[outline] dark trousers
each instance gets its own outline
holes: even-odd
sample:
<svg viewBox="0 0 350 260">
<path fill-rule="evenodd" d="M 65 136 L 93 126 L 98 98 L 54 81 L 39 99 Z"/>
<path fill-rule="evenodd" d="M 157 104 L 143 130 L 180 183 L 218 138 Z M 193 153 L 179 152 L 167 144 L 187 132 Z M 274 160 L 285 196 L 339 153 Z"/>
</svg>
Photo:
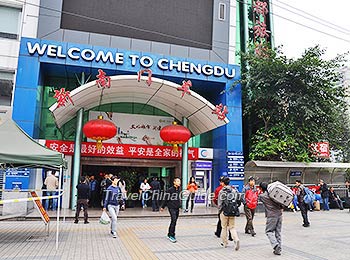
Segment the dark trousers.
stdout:
<svg viewBox="0 0 350 260">
<path fill-rule="evenodd" d="M 154 211 L 159 210 L 159 203 L 160 195 L 160 191 L 154 190 L 152 194 L 152 210 Z"/>
<path fill-rule="evenodd" d="M 220 212 L 218 215 L 218 221 L 216 230 L 215 235 L 218 237 L 222 236 L 221 235 L 222 228 L 221 223 Z M 231 241 L 233 240 L 231 234 L 230 230 L 229 232 L 229 240 Z"/>
<path fill-rule="evenodd" d="M 97 191 L 91 191 L 90 196 L 90 206 L 95 207 L 102 207 L 99 205 L 98 198 L 99 195 Z"/>
<path fill-rule="evenodd" d="M 308 210 L 308 205 L 303 202 L 298 204 L 300 205 L 299 206 L 303 220 L 303 224 L 305 225 L 309 225 L 310 224 L 308 220 L 308 214 L 307 216 Z"/>
<path fill-rule="evenodd" d="M 170 214 L 171 220 L 168 232 L 168 236 L 176 237 L 175 236 L 175 230 L 177 221 L 179 214 L 179 209 L 174 209 L 168 208 Z"/>
<path fill-rule="evenodd" d="M 245 231 L 246 233 L 250 232 L 254 232 L 253 221 L 254 216 L 255 212 L 255 209 L 251 209 L 246 205 L 244 205 L 244 210 L 247 222 L 245 227 Z"/>
<path fill-rule="evenodd" d="M 193 211 L 194 205 L 194 201 L 195 193 L 190 193 L 187 199 L 186 204 L 186 210 L 187 210 L 189 205 L 189 201 L 191 201 L 191 212 Z"/>
<path fill-rule="evenodd" d="M 76 221 L 78 221 L 79 216 L 81 209 L 81 207 L 83 207 L 84 215 L 84 220 L 85 222 L 88 221 L 88 200 L 86 199 L 78 199 L 77 202 L 75 218 Z"/>
</svg>

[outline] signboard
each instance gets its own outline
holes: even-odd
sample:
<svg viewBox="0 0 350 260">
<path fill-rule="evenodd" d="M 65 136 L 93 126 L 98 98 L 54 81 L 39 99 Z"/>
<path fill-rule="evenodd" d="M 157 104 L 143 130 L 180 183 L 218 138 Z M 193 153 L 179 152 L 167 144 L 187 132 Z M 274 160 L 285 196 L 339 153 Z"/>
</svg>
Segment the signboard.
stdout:
<svg viewBox="0 0 350 260">
<path fill-rule="evenodd" d="M 113 122 L 117 127 L 117 133 L 115 137 L 111 139 L 104 141 L 104 143 L 132 144 L 155 145 L 163 145 L 163 141 L 160 137 L 160 130 L 164 127 L 172 124 L 174 117 L 155 116 L 145 115 L 129 114 L 121 113 L 105 112 L 103 115 L 105 120 L 109 120 Z M 96 111 L 91 111 L 89 114 L 89 120 L 96 119 L 101 113 Z M 93 142 L 92 138 L 87 140 Z"/>
<path fill-rule="evenodd" d="M 211 148 L 199 148 L 198 154 L 200 159 L 213 159 L 213 149 Z"/>
<path fill-rule="evenodd" d="M 96 143 L 87 142 L 83 142 L 81 149 L 81 156 L 104 157 L 124 158 L 147 159 L 158 159 L 177 160 L 181 160 L 182 156 L 182 149 L 180 146 L 178 149 L 178 153 L 175 153 L 172 146 L 155 146 L 123 144 L 111 144 L 103 143 L 102 150 L 97 150 Z M 51 140 L 46 140 L 45 145 L 49 148 L 55 151 L 60 152 L 66 155 L 74 155 L 74 148 L 75 144 L 71 141 Z M 198 148 L 188 148 L 188 160 L 198 160 Z"/>
<path fill-rule="evenodd" d="M 26 168 L 19 168 L 21 169 L 13 168 L 9 168 L 5 170 L 5 189 L 19 190 L 20 189 L 28 189 L 29 185 L 29 179 L 30 169 Z"/>
<path fill-rule="evenodd" d="M 327 142 L 317 142 L 315 143 L 311 143 L 309 146 L 310 149 L 313 155 L 317 157 L 324 158 L 329 158 L 330 156 L 329 143 Z"/>
<path fill-rule="evenodd" d="M 195 161 L 197 162 L 193 162 L 192 165 L 192 169 L 212 169 L 212 162 L 210 161 Z"/>
<path fill-rule="evenodd" d="M 300 171 L 290 171 L 290 177 L 301 177 L 302 176 L 302 172 Z"/>
<path fill-rule="evenodd" d="M 43 206 L 40 200 L 35 191 L 31 191 L 30 193 L 33 199 L 34 203 L 36 206 L 39 212 L 41 217 L 45 224 L 48 224 L 50 220 L 50 218 Z"/>
<path fill-rule="evenodd" d="M 95 46 L 94 48 L 89 48 L 84 45 L 78 46 L 80 45 L 72 45 L 64 43 L 50 42 L 40 42 L 40 39 L 27 39 L 20 51 L 21 53 L 26 55 L 43 57 L 44 60 L 49 59 L 68 64 L 77 63 L 82 64 L 86 63 L 99 64 L 99 67 L 103 67 L 107 69 L 112 69 L 118 66 L 118 70 L 123 70 L 126 68 L 140 67 L 153 69 L 153 71 L 168 72 L 178 72 L 207 76 L 224 77 L 227 79 L 233 79 L 236 75 L 236 68 L 239 70 L 237 66 L 223 65 L 211 65 L 204 62 L 202 64 L 195 61 L 181 60 L 170 57 L 159 56 L 139 55 L 142 53 L 136 52 L 125 52 L 112 48 L 107 50 L 102 47 Z"/>
<path fill-rule="evenodd" d="M 229 151 L 227 151 L 227 171 L 228 177 L 232 180 L 243 180 L 244 178 L 244 159 L 243 152 Z"/>
</svg>

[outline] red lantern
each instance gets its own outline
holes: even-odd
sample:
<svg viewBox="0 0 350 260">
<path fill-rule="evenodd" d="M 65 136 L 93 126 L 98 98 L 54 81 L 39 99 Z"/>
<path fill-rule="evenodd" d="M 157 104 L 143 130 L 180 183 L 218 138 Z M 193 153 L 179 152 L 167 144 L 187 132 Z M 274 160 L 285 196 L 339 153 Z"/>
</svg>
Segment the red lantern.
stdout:
<svg viewBox="0 0 350 260">
<path fill-rule="evenodd" d="M 178 150 L 178 144 L 183 144 L 187 142 L 190 138 L 191 137 L 191 133 L 188 128 L 185 127 L 181 125 L 177 125 L 177 123 L 173 121 L 173 124 L 168 126 L 163 127 L 160 132 L 160 136 L 164 142 L 168 143 L 173 145 L 173 149 L 177 152 Z"/>
<path fill-rule="evenodd" d="M 115 125 L 111 122 L 106 120 L 104 120 L 102 115 L 100 115 L 97 119 L 88 121 L 84 126 L 83 129 L 85 136 L 89 138 L 97 141 L 96 146 L 98 150 L 102 150 L 102 141 L 107 140 L 112 138 L 116 135 L 117 129 Z"/>
</svg>

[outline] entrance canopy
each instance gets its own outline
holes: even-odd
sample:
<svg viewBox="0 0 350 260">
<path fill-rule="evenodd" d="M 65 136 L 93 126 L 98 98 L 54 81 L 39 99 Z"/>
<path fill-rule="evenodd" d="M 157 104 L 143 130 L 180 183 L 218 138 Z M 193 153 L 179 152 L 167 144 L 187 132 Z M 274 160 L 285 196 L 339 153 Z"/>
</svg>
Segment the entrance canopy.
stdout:
<svg viewBox="0 0 350 260">
<path fill-rule="evenodd" d="M 223 120 L 219 120 L 217 115 L 212 112 L 216 107 L 203 97 L 193 91 L 188 94 L 178 90 L 181 86 L 172 82 L 158 78 L 152 77 L 152 83 L 149 87 L 145 81 L 149 78 L 143 75 L 140 82 L 137 81 L 137 75 L 123 75 L 121 76 L 111 76 L 111 87 L 104 89 L 103 95 L 101 101 L 101 105 L 106 104 L 113 103 L 130 102 L 139 103 L 152 106 L 162 110 L 171 115 L 181 122 L 183 117 L 187 118 L 189 121 L 188 129 L 195 135 L 201 134 L 226 124 L 230 121 L 226 118 Z M 56 121 L 57 126 L 61 127 L 67 122 L 76 116 L 77 111 L 81 108 L 88 110 L 93 108 L 99 105 L 101 93 L 102 89 L 98 87 L 95 80 L 71 91 L 71 97 L 74 105 L 70 102 L 66 103 L 66 106 L 57 107 L 57 102 L 49 108 Z"/>
<path fill-rule="evenodd" d="M 1 124 L 0 125 L 0 165 L 3 164 L 4 165 L 8 164 L 16 166 L 31 167 L 45 167 L 43 166 L 50 167 L 59 168 L 60 166 L 64 166 L 65 162 L 63 158 L 63 154 L 53 151 L 47 148 L 42 146 L 26 134 L 23 130 L 19 128 L 15 122 L 10 119 L 8 119 Z"/>
</svg>

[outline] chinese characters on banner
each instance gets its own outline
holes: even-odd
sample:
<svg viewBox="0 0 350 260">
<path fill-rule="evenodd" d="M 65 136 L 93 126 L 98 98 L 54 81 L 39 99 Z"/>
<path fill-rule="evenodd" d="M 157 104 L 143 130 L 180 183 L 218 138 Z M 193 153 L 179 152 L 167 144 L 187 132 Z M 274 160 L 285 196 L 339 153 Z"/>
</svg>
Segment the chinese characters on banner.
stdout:
<svg viewBox="0 0 350 260">
<path fill-rule="evenodd" d="M 109 157 L 124 158 L 147 159 L 165 159 L 180 160 L 182 157 L 182 151 L 180 146 L 178 154 L 174 152 L 171 146 L 154 146 L 125 144 L 103 143 L 102 150 L 97 150 L 95 143 L 89 142 L 83 142 L 81 149 L 81 156 L 92 156 Z M 74 155 L 74 142 L 70 141 L 52 140 L 46 140 L 46 146 L 51 149 L 55 151 L 60 152 L 66 155 Z M 188 160 L 198 160 L 198 148 L 188 148 Z"/>
<path fill-rule="evenodd" d="M 253 24 L 254 24 L 253 28 L 255 48 L 255 51 L 257 55 L 264 55 L 264 43 L 266 43 L 269 36 L 269 31 L 267 30 L 266 17 L 269 11 L 267 2 L 257 0 L 259 1 L 253 1 Z"/>
<path fill-rule="evenodd" d="M 243 180 L 244 178 L 244 159 L 243 152 L 228 151 L 227 154 L 227 169 L 228 177 L 232 180 Z"/>
<path fill-rule="evenodd" d="M 327 142 L 318 142 L 316 143 L 311 143 L 309 146 L 310 149 L 313 155 L 317 157 L 324 158 L 329 158 L 330 156 L 329 143 Z"/>
<path fill-rule="evenodd" d="M 73 101 L 70 95 L 70 91 L 66 91 L 65 88 L 61 88 L 60 90 L 54 90 L 55 94 L 54 93 L 54 97 L 57 101 L 57 108 L 64 106 L 65 106 L 68 101 L 69 101 L 74 105 Z"/>
</svg>

